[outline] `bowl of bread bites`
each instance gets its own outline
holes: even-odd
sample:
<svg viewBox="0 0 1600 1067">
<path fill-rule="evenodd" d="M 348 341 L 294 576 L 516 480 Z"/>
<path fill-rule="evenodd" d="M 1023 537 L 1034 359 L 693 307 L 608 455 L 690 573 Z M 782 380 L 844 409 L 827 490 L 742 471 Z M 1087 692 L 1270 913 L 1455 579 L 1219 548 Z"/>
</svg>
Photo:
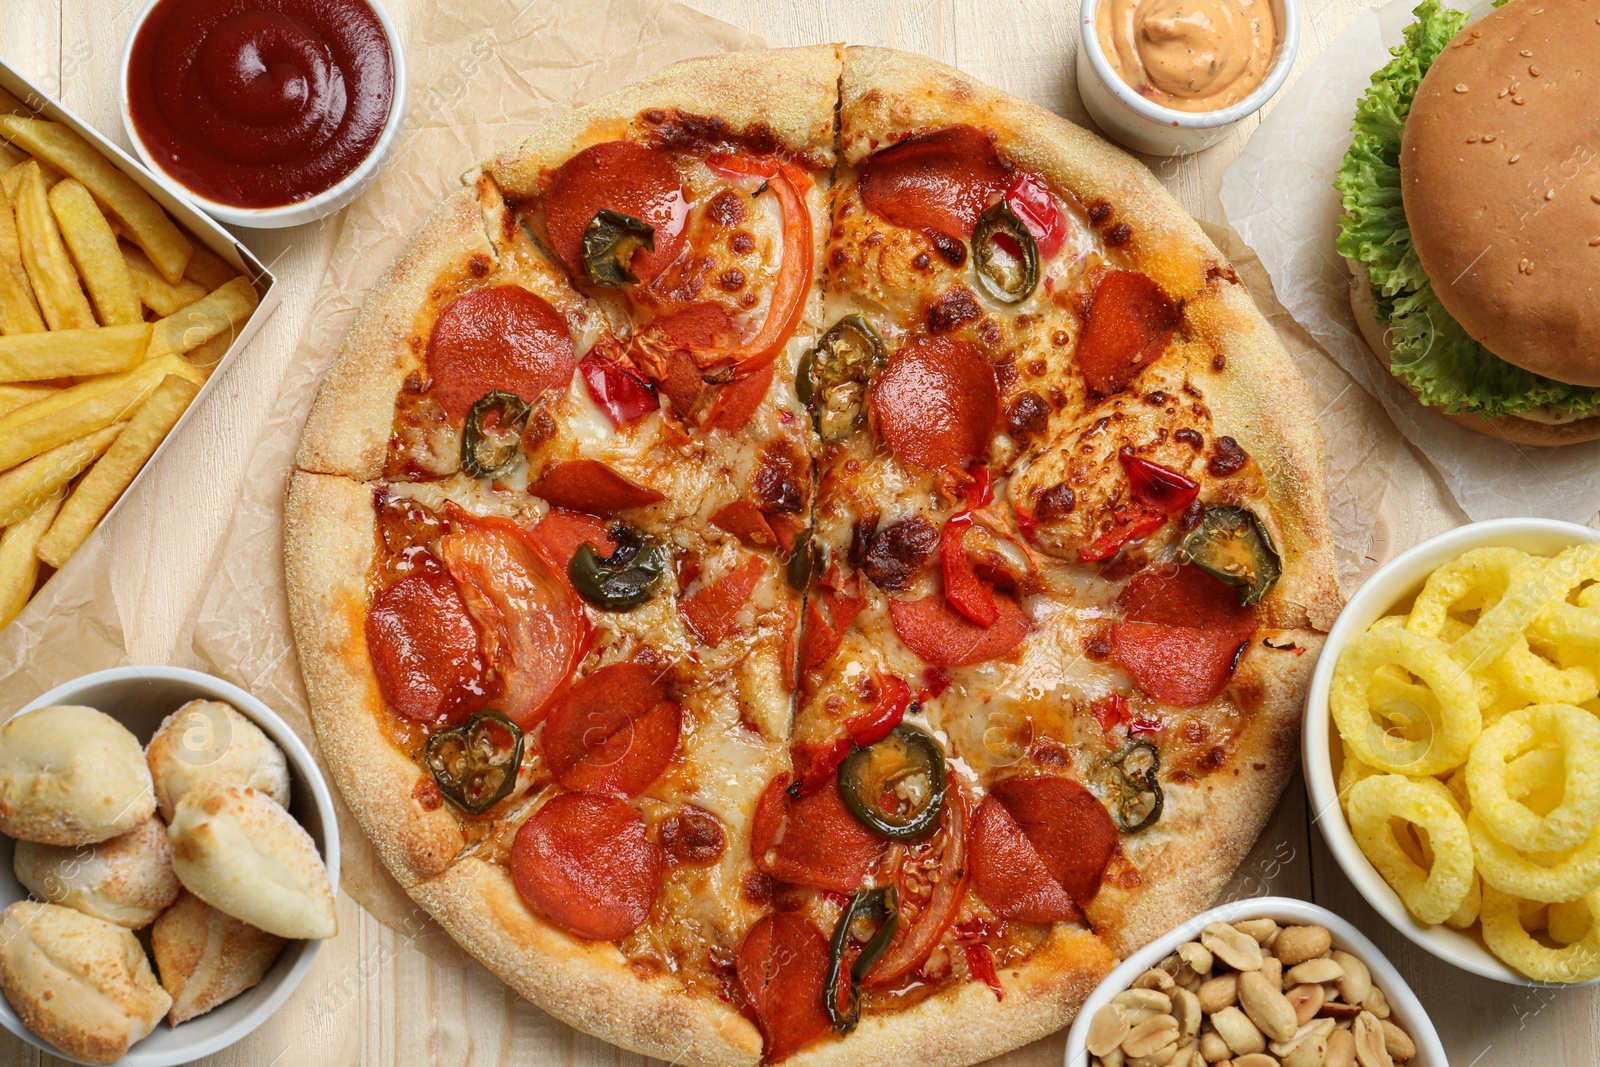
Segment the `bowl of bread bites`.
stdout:
<svg viewBox="0 0 1600 1067">
<path fill-rule="evenodd" d="M 240 688 L 198 672 L 168 667 L 129 667 L 93 673 L 42 695 L 0 728 L 0 1023 L 35 1046 L 89 1064 L 121 1062 L 142 1067 L 185 1063 L 232 1045 L 266 1020 L 299 985 L 323 938 L 334 936 L 340 849 L 331 796 L 307 748 L 274 712 Z"/>
</svg>

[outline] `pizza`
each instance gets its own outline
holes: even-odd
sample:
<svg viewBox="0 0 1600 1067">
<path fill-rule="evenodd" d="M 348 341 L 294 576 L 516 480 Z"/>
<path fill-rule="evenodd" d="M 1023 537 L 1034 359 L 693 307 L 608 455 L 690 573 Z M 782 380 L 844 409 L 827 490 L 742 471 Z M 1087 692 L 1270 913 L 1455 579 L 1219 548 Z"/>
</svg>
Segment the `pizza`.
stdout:
<svg viewBox="0 0 1600 1067">
<path fill-rule="evenodd" d="M 344 798 L 405 890 L 496 975 L 561 1020 L 630 1049 L 690 1064 L 973 1063 L 1057 1030 L 1120 957 L 1209 904 L 1256 838 L 1295 763 L 1301 699 L 1337 605 L 1319 441 L 1306 389 L 1230 265 L 1141 165 L 1077 127 L 917 55 L 822 45 L 684 63 L 544 126 L 485 160 L 434 212 L 373 291 L 320 389 L 291 475 L 284 537 L 292 619 L 318 740 Z"/>
</svg>

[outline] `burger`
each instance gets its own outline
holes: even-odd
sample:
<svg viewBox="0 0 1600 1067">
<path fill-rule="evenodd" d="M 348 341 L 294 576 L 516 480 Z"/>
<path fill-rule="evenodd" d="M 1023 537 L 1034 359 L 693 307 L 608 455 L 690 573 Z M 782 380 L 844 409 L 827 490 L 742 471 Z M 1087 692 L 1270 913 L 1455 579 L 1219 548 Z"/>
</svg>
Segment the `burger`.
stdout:
<svg viewBox="0 0 1600 1067">
<path fill-rule="evenodd" d="M 1477 21 L 1427 0 L 1357 107 L 1353 140 L 1336 182 L 1344 208 L 1337 248 L 1352 270 L 1351 305 L 1367 344 L 1422 404 L 1471 430 L 1528 445 L 1553 446 L 1600 438 L 1600 0 L 1512 0 Z"/>
</svg>

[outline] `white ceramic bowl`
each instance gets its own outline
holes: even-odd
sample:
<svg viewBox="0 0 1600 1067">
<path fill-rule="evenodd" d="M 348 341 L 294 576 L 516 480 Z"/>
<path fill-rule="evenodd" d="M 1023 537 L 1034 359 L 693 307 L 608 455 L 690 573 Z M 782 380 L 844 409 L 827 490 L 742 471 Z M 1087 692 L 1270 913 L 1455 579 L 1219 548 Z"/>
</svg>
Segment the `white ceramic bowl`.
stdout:
<svg viewBox="0 0 1600 1067">
<path fill-rule="evenodd" d="M 1259 110 L 1282 87 L 1295 61 L 1300 37 L 1300 18 L 1297 0 L 1270 0 L 1279 31 L 1271 68 L 1257 89 L 1233 106 L 1207 112 L 1189 112 L 1166 108 L 1139 94 L 1113 71 L 1101 47 L 1096 28 L 1100 0 L 1080 0 L 1080 42 L 1076 65 L 1076 79 L 1082 101 L 1102 132 L 1131 150 L 1166 156 L 1197 152 L 1219 141 L 1237 122 Z"/>
<path fill-rule="evenodd" d="M 1556 520 L 1520 518 L 1466 524 L 1411 548 L 1377 569 L 1350 599 L 1328 635 L 1309 690 L 1303 734 L 1304 771 L 1318 826 L 1341 868 L 1375 910 L 1414 943 L 1444 961 L 1478 975 L 1511 984 L 1540 985 L 1508 967 L 1490 953 L 1477 936 L 1442 925 L 1432 926 L 1418 922 L 1356 844 L 1338 801 L 1337 778 L 1342 757 L 1328 707 L 1328 695 L 1337 661 L 1343 648 L 1378 619 L 1410 604 L 1430 572 L 1475 547 L 1503 546 L 1549 557 L 1576 543 L 1600 542 L 1600 531 Z"/>
<path fill-rule="evenodd" d="M 1325 908 L 1304 901 L 1279 897 L 1265 897 L 1230 902 L 1198 915 L 1129 956 L 1091 993 L 1077 1015 L 1066 1042 L 1065 1067 L 1088 1067 L 1090 1059 L 1087 1049 L 1088 1028 L 1095 1013 L 1115 996 L 1130 987 L 1134 979 L 1172 953 L 1181 944 L 1196 939 L 1203 927 L 1213 922 L 1231 922 L 1254 918 L 1270 918 L 1282 925 L 1321 925 L 1331 933 L 1334 947 L 1350 952 L 1368 965 L 1374 985 L 1383 991 L 1390 1005 L 1393 1021 L 1412 1037 L 1418 1053 L 1405 1067 L 1450 1067 L 1437 1032 L 1412 990 L 1376 946 L 1349 922 Z"/>
<path fill-rule="evenodd" d="M 259 700 L 230 683 L 199 672 L 174 667 L 127 667 L 95 672 L 58 687 L 26 705 L 18 715 L 43 707 L 72 704 L 94 707 L 122 723 L 144 744 L 167 716 L 188 700 L 205 698 L 227 702 L 261 728 L 286 754 L 291 780 L 290 811 L 311 836 L 323 857 L 335 892 L 339 884 L 340 856 L 338 829 L 330 792 L 309 751 L 282 719 Z M 321 941 L 289 941 L 258 985 L 205 1014 L 170 1029 L 164 1020 L 116 1064 L 126 1067 L 164 1067 L 191 1062 L 232 1045 L 257 1028 L 288 999 L 310 967 Z M 29 895 L 12 874 L 13 839 L 0 835 L 0 909 Z M 27 1029 L 4 998 L 0 996 L 0 1024 L 35 1047 L 65 1059 L 65 1055 Z"/>
<path fill-rule="evenodd" d="M 366 0 L 382 25 L 391 55 L 394 85 L 389 114 L 384 129 L 369 155 L 358 167 L 334 186 L 305 200 L 273 207 L 254 208 L 218 203 L 203 196 L 163 169 L 143 142 L 131 114 L 127 81 L 133 45 L 151 10 L 161 0 L 148 0 L 131 26 L 124 48 L 118 76 L 119 107 L 124 130 L 137 155 L 162 184 L 222 223 L 257 229 L 278 229 L 309 223 L 340 210 L 366 191 L 395 154 L 404 132 L 409 104 L 409 78 L 403 43 L 381 0 Z"/>
</svg>

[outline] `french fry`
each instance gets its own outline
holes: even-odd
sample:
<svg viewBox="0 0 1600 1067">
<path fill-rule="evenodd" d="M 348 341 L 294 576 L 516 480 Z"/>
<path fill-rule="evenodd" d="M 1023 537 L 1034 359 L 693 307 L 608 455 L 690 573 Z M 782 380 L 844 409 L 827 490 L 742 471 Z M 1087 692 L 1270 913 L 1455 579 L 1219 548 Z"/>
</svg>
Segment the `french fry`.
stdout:
<svg viewBox="0 0 1600 1067">
<path fill-rule="evenodd" d="M 0 114 L 15 115 L 22 117 L 31 117 L 35 114 L 34 110 L 26 106 L 22 101 L 6 90 L 0 88 Z"/>
<path fill-rule="evenodd" d="M 169 282 L 175 283 L 182 277 L 194 247 L 151 196 L 131 178 L 118 169 L 91 144 L 63 124 L 9 115 L 0 117 L 0 133 L 26 151 L 80 181 L 102 203 L 126 223 L 129 238 L 142 248 Z"/>
<path fill-rule="evenodd" d="M 227 330 L 185 354 L 184 358 L 197 370 L 208 376 L 220 362 L 235 339 L 237 330 Z"/>
<path fill-rule="evenodd" d="M 176 374 L 202 385 L 206 376 L 180 356 L 172 355 L 148 360 L 122 374 L 100 376 L 60 390 L 0 417 L 0 470 L 6 470 L 44 452 L 129 417 L 168 374 Z"/>
<path fill-rule="evenodd" d="M 17 384 L 0 384 L 0 417 L 21 407 L 47 396 L 56 391 L 55 387 L 33 383 L 21 383 Z"/>
<path fill-rule="evenodd" d="M 175 285 L 167 282 L 140 249 L 128 243 L 121 243 L 119 246 L 136 292 L 141 302 L 160 316 L 169 316 L 206 296 L 209 290 L 198 282 L 185 278 Z"/>
<path fill-rule="evenodd" d="M 250 315 L 259 302 L 255 290 L 243 276 L 236 277 L 193 304 L 155 323 L 147 358 L 152 359 L 171 353 L 184 353 L 197 348 L 225 332 L 232 334 Z"/>
<path fill-rule="evenodd" d="M 0 143 L 0 170 L 9 169 L 26 161 L 27 157 L 21 152 L 8 144 Z"/>
<path fill-rule="evenodd" d="M 197 394 L 200 387 L 188 379 L 169 375 L 139 409 L 103 457 L 99 459 L 74 489 L 37 548 L 38 557 L 58 569 L 74 553 L 113 505 L 174 426 Z"/>
<path fill-rule="evenodd" d="M 39 562 L 36 552 L 37 543 L 47 531 L 61 506 L 63 494 L 59 493 L 43 501 L 26 517 L 5 529 L 0 538 L 0 628 L 4 627 L 18 615 L 31 597 L 37 581 Z"/>
<path fill-rule="evenodd" d="M 128 423 L 117 422 L 92 433 L 49 450 L 11 469 L 0 475 L 0 525 L 9 525 L 29 515 L 45 500 L 56 493 L 104 453 Z"/>
<path fill-rule="evenodd" d="M 196 243 L 185 272 L 186 278 L 198 283 L 208 292 L 216 290 L 234 278 L 240 276 L 240 272 L 228 263 L 219 255 L 202 244 Z"/>
<path fill-rule="evenodd" d="M 88 328 L 96 325 L 93 312 L 83 291 L 48 204 L 44 185 L 36 164 L 25 164 L 14 201 L 22 260 L 46 322 L 51 330 Z"/>
<path fill-rule="evenodd" d="M 152 332 L 151 324 L 140 322 L 136 324 L 37 333 L 0 337 L 0 382 L 42 381 L 62 377 L 76 377 L 127 371 L 143 361 Z"/>
<path fill-rule="evenodd" d="M 42 331 L 46 328 L 21 259 L 20 246 L 11 199 L 0 190 L 0 334 L 10 335 Z"/>
<path fill-rule="evenodd" d="M 47 190 L 63 179 L 63 175 L 52 167 L 35 160 L 24 157 L 21 162 L 0 173 L 0 188 L 4 189 L 8 198 L 14 201 L 17 187 L 21 179 L 26 163 L 33 162 L 38 165 Z"/>
<path fill-rule="evenodd" d="M 67 179 L 49 190 L 47 199 L 64 241 L 102 324 L 108 326 L 143 323 L 142 309 L 116 238 L 87 188 L 75 179 Z"/>
</svg>

